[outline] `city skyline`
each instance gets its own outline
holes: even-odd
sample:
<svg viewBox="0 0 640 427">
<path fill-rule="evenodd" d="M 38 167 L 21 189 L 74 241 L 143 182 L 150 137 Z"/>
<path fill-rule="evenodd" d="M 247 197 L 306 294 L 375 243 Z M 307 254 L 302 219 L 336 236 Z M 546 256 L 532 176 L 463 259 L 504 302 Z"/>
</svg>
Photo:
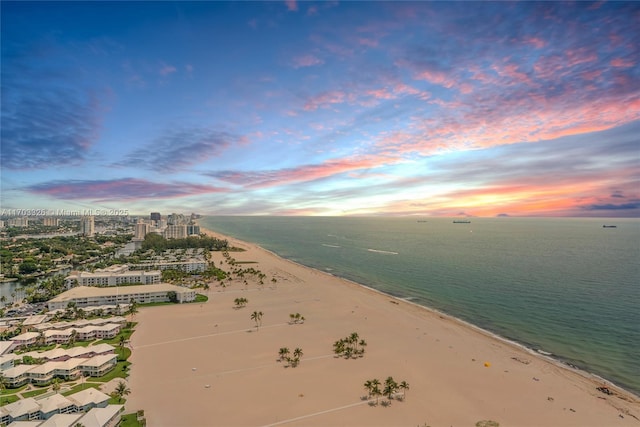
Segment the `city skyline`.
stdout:
<svg viewBox="0 0 640 427">
<path fill-rule="evenodd" d="M 640 4 L 631 2 L 284 2 L 2 2 L 2 126 L 0 203 L 3 209 L 82 210 L 142 212 L 194 212 L 205 215 L 347 215 L 640 217 Z"/>
</svg>

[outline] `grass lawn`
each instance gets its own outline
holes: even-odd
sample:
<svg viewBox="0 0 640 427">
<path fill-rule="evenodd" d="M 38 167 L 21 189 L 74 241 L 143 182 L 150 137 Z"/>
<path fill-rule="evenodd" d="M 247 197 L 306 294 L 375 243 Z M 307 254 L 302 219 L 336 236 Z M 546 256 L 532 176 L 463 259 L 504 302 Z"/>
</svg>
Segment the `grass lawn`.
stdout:
<svg viewBox="0 0 640 427">
<path fill-rule="evenodd" d="M 122 416 L 121 419 L 120 427 L 142 427 L 143 425 L 142 423 L 138 422 L 136 413 L 131 413 L 133 414 L 127 414 Z"/>
<path fill-rule="evenodd" d="M 63 396 L 67 396 L 78 392 L 89 388 L 93 388 L 97 389 L 103 384 L 99 383 L 85 382 L 86 383 L 79 384 L 73 387 L 68 391 L 61 393 Z"/>
<path fill-rule="evenodd" d="M 22 387 L 16 388 L 5 389 L 0 392 L 0 396 L 5 397 L 3 396 L 19 393 L 25 389 L 26 389 L 27 385 L 23 385 Z"/>
<path fill-rule="evenodd" d="M 0 406 L 3 406 L 7 404 L 15 402 L 21 399 L 20 398 L 20 397 L 14 394 L 12 395 L 2 395 L 0 399 Z"/>
<path fill-rule="evenodd" d="M 208 301 L 208 297 L 204 295 L 200 294 L 196 294 L 196 299 L 195 297 L 194 303 L 201 303 L 206 302 Z"/>
<path fill-rule="evenodd" d="M 127 377 L 128 369 L 131 363 L 126 361 L 121 361 L 123 362 L 118 362 L 115 368 L 104 376 L 92 378 L 91 381 L 105 383 L 115 378 L 123 378 L 123 379 Z M 124 368 L 125 365 L 128 368 Z"/>
<path fill-rule="evenodd" d="M 26 392 L 22 393 L 23 398 L 25 398 L 34 397 L 45 393 L 49 391 L 49 387 L 42 387 L 44 388 L 28 391 L 30 392 Z"/>
</svg>

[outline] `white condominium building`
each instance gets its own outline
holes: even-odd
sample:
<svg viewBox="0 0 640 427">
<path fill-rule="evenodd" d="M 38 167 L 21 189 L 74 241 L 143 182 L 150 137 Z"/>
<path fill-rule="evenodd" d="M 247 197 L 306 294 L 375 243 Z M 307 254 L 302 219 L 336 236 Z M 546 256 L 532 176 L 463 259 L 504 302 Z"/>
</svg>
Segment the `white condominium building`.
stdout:
<svg viewBox="0 0 640 427">
<path fill-rule="evenodd" d="M 183 261 L 157 261 L 145 262 L 133 265 L 135 268 L 146 269 L 150 269 L 152 268 L 161 270 L 172 269 L 184 271 L 188 273 L 197 272 L 204 272 L 207 268 L 207 262 L 201 259 L 190 259 Z"/>
<path fill-rule="evenodd" d="M 116 265 L 103 269 L 99 269 L 94 272 L 81 272 L 75 271 L 65 279 L 65 284 L 68 289 L 74 286 L 84 286 L 117 286 L 125 284 L 139 283 L 147 285 L 150 284 L 160 283 L 161 279 L 161 272 L 157 270 L 153 271 L 130 271 L 128 266 L 120 266 Z"/>
<path fill-rule="evenodd" d="M 187 237 L 187 225 L 168 225 L 164 231 L 164 237 L 167 239 L 181 239 Z"/>
<path fill-rule="evenodd" d="M 174 293 L 176 301 L 181 303 L 194 301 L 196 296 L 195 290 L 179 286 L 176 286 L 164 283 L 158 283 L 160 284 L 117 287 L 91 287 L 81 286 L 75 287 L 58 295 L 47 303 L 49 310 L 63 309 L 67 307 L 70 302 L 74 302 L 76 306 L 81 308 L 104 305 L 118 305 L 125 306 L 129 304 L 132 299 L 139 304 L 158 302 L 166 302 L 170 301 L 170 294 Z"/>
</svg>

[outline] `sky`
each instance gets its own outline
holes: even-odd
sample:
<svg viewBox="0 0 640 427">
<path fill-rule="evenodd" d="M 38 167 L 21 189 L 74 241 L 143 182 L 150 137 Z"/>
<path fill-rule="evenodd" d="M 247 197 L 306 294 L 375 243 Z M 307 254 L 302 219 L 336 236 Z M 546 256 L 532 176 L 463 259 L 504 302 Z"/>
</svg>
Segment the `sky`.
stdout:
<svg viewBox="0 0 640 427">
<path fill-rule="evenodd" d="M 26 210 L 49 212 L 60 210 L 198 213 L 206 215 L 305 215 L 640 217 L 640 2 L 388 2 L 349 1 L 289 2 L 1 2 L 1 206 L 4 214 Z"/>
</svg>

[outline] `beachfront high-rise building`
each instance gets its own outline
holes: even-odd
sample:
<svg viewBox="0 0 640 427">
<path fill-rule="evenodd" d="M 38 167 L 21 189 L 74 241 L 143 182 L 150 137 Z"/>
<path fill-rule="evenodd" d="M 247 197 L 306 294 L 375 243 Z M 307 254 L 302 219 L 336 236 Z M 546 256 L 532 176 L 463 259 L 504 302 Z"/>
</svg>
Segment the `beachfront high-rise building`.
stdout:
<svg viewBox="0 0 640 427">
<path fill-rule="evenodd" d="M 164 231 L 164 237 L 167 239 L 172 239 L 172 238 L 176 239 L 187 238 L 187 225 L 168 225 Z"/>
<path fill-rule="evenodd" d="M 186 226 L 187 228 L 187 235 L 189 236 L 196 235 L 196 236 L 200 234 L 200 228 L 199 226 L 194 224 L 191 224 Z"/>
<path fill-rule="evenodd" d="M 94 217 L 92 216 L 86 216 L 81 219 L 80 227 L 80 231 L 81 235 L 88 237 L 93 237 L 95 233 L 95 228 Z"/>
</svg>

